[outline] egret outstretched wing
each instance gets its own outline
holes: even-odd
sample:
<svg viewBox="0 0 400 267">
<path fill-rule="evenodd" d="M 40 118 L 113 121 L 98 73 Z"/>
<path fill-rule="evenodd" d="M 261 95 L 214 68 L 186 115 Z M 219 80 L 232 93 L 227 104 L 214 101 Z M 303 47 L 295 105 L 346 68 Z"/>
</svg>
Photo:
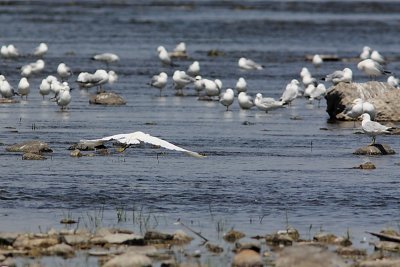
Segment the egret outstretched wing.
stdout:
<svg viewBox="0 0 400 267">
<path fill-rule="evenodd" d="M 172 150 L 183 152 L 191 156 L 200 158 L 205 156 L 200 155 L 200 154 L 177 146 L 164 140 L 150 135 L 139 131 L 135 132 L 126 134 L 119 134 L 111 136 L 104 137 L 100 139 L 84 140 L 79 141 L 85 143 L 103 144 L 108 141 L 114 140 L 124 144 L 129 145 L 139 144 L 142 142 L 162 147 L 167 149 Z"/>
</svg>

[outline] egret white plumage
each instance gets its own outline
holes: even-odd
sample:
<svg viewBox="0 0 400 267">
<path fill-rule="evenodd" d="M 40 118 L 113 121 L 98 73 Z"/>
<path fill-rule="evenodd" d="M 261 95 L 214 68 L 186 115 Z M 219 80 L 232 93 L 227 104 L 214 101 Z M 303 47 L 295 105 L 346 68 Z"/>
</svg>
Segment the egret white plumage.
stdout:
<svg viewBox="0 0 400 267">
<path fill-rule="evenodd" d="M 205 157 L 196 152 L 191 151 L 175 145 L 160 138 L 152 136 L 142 132 L 138 131 L 132 133 L 124 134 L 120 134 L 104 137 L 99 139 L 85 140 L 79 141 L 82 143 L 91 143 L 98 146 L 103 144 L 109 141 L 116 141 L 124 145 L 124 151 L 128 147 L 132 145 L 138 145 L 142 143 L 147 143 L 156 146 L 165 148 L 171 150 L 182 152 L 194 157 L 201 158 Z"/>
<path fill-rule="evenodd" d="M 229 109 L 229 107 L 234 101 L 234 91 L 230 88 L 228 88 L 221 96 L 219 101 L 222 105 L 226 106 L 226 111 L 230 110 Z"/>
</svg>

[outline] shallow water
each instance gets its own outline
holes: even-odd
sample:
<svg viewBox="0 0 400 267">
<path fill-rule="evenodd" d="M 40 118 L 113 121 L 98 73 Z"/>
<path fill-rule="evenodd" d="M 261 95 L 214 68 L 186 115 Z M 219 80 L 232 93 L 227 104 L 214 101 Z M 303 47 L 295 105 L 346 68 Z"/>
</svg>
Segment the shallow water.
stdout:
<svg viewBox="0 0 400 267">
<path fill-rule="evenodd" d="M 87 1 L 55 3 L 50 1 L 30 2 L 12 2 L 0 5 L 0 24 L 9 26 L 0 28 L 1 44 L 13 43 L 26 55 L 41 41 L 49 43 L 45 72 L 30 79 L 32 92 L 26 102 L 0 105 L 0 141 L 6 145 L 33 139 L 46 140 L 54 151 L 47 161 L 22 161 L 21 156 L 0 150 L 0 231 L 47 229 L 60 226 L 59 221 L 68 214 L 81 219 L 81 225 L 92 226 L 89 217 L 102 217 L 102 225 L 117 225 L 117 207 L 126 211 L 128 219 L 122 224 L 133 228 L 132 214 L 152 215 L 154 226 L 170 230 L 179 229 L 172 223 L 179 218 L 196 229 L 213 236 L 218 226 L 228 229 L 232 227 L 253 234 L 262 234 L 284 228 L 288 222 L 306 236 L 312 224 L 312 233 L 322 229 L 344 235 L 348 229 L 356 241 L 366 235 L 363 231 L 373 231 L 388 226 L 397 227 L 400 216 L 398 156 L 368 157 L 352 155 L 353 150 L 370 142 L 367 136 L 355 134 L 353 123 L 328 124 L 324 100 L 319 108 L 299 98 L 289 107 L 266 114 L 258 110 L 241 111 L 236 101 L 228 112 L 217 102 L 197 101 L 196 97 L 175 97 L 171 82 L 160 99 L 156 90 L 147 85 L 152 75 L 165 71 L 171 76 L 175 69 L 161 66 L 156 55 L 157 45 L 164 45 L 169 51 L 180 41 L 186 42 L 190 59 L 177 61 L 180 69 L 185 69 L 194 59 L 200 62 L 203 76 L 222 79 L 225 88 L 234 86 L 239 76 L 246 77 L 251 95 L 260 92 L 266 96 L 279 97 L 286 83 L 298 76 L 302 66 L 306 66 L 318 77 L 349 65 L 353 70 L 356 82 L 366 80 L 353 63 L 327 62 L 318 70 L 303 59 L 307 53 L 337 54 L 344 57 L 358 56 L 363 46 L 368 44 L 389 58 L 398 58 L 399 3 L 388 1 L 299 1 L 194 1 L 118 1 Z M 77 89 L 72 91 L 73 100 L 67 112 L 60 112 L 54 102 L 42 101 L 37 89 L 42 78 L 54 73 L 58 63 L 65 62 L 74 72 L 91 71 L 105 66 L 89 59 L 94 53 L 116 52 L 122 60 L 111 67 L 119 74 L 119 81 L 111 88 L 127 100 L 127 105 L 118 107 L 88 105 L 89 93 Z M 208 157 L 200 160 L 173 152 L 146 148 L 128 149 L 123 153 L 107 156 L 71 158 L 67 149 L 71 144 L 85 138 L 93 138 L 138 130 L 152 134 L 194 151 L 205 153 Z M 16 88 L 19 79 L 18 67 L 35 60 L 31 55 L 15 60 L 0 60 L 1 71 Z M 236 65 L 240 56 L 249 57 L 267 66 L 263 71 L 240 71 Z M 396 136 L 384 136 L 377 139 L 399 151 L 400 141 Z M 378 168 L 372 171 L 351 169 L 365 161 L 372 161 Z M 212 58 L 206 52 L 212 49 L 223 50 L 224 56 Z M 389 70 L 399 72 L 399 60 L 387 64 Z M 193 95 L 193 88 L 185 92 Z"/>
</svg>

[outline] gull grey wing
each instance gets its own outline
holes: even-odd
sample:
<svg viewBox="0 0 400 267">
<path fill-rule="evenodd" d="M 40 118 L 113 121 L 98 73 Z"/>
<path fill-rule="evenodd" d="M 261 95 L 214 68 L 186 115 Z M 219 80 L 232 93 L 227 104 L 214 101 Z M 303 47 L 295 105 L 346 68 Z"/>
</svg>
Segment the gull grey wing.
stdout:
<svg viewBox="0 0 400 267">
<path fill-rule="evenodd" d="M 343 76 L 343 71 L 339 70 L 336 71 L 326 76 L 326 80 L 329 81 L 335 79 L 342 78 Z"/>
<path fill-rule="evenodd" d="M 363 128 L 368 132 L 375 133 L 380 133 L 387 132 L 387 131 L 390 127 L 385 126 L 380 124 L 380 123 L 372 121 L 368 121 L 364 126 Z"/>
</svg>

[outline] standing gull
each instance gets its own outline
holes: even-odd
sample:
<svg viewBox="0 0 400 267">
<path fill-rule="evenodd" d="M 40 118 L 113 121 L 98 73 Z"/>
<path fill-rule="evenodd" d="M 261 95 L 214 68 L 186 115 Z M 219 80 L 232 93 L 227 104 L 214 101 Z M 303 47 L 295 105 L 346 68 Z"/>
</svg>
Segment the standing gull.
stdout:
<svg viewBox="0 0 400 267">
<path fill-rule="evenodd" d="M 246 92 L 247 90 L 247 84 L 246 80 L 242 77 L 240 77 L 236 83 L 236 86 L 235 87 L 238 93 L 242 92 Z"/>
<path fill-rule="evenodd" d="M 352 81 L 352 70 L 348 68 L 346 68 L 341 71 L 342 70 L 338 70 L 330 74 L 329 74 L 324 78 L 321 80 L 330 81 L 331 81 L 333 85 L 336 85 L 341 82 L 347 83 L 351 83 Z"/>
<path fill-rule="evenodd" d="M 170 57 L 167 51 L 163 46 L 159 46 L 157 49 L 159 60 L 163 63 L 161 64 L 172 66 L 172 62 Z"/>
<path fill-rule="evenodd" d="M 262 65 L 255 62 L 253 60 L 242 57 L 243 58 L 240 58 L 238 62 L 238 66 L 243 69 L 250 70 L 262 70 L 263 68 L 263 66 Z"/>
<path fill-rule="evenodd" d="M 363 60 L 370 58 L 371 48 L 367 46 L 364 46 L 363 49 L 362 53 L 360 55 L 360 59 Z"/>
<path fill-rule="evenodd" d="M 246 94 L 246 92 L 240 92 L 238 96 L 238 102 L 241 109 L 249 109 L 253 107 L 254 105 L 254 103 L 252 97 Z"/>
<path fill-rule="evenodd" d="M 22 99 L 24 95 L 25 96 L 27 101 L 27 98 L 30 91 L 30 85 L 27 79 L 28 78 L 22 77 L 18 85 L 18 92 L 20 95 Z"/>
<path fill-rule="evenodd" d="M 385 70 L 384 69 L 381 64 L 371 59 L 367 59 L 358 63 L 357 68 L 362 71 L 369 76 L 374 78 L 385 74 L 390 74 L 390 72 Z"/>
<path fill-rule="evenodd" d="M 188 75 L 187 75 L 185 71 L 182 71 L 176 70 L 174 73 L 172 78 L 174 83 L 175 90 L 177 90 L 177 94 L 179 95 L 183 95 L 183 88 L 185 87 L 192 82 L 196 81 L 195 80 L 195 79 Z"/>
<path fill-rule="evenodd" d="M 63 81 L 69 78 L 72 74 L 72 73 L 69 67 L 64 63 L 60 63 L 57 68 L 57 72 L 61 79 Z"/>
<path fill-rule="evenodd" d="M 318 68 L 322 65 L 323 61 L 322 57 L 318 54 L 317 54 L 313 56 L 312 61 L 313 64 L 315 68 Z"/>
<path fill-rule="evenodd" d="M 155 88 L 159 89 L 160 93 L 160 97 L 162 94 L 162 89 L 166 86 L 168 78 L 168 76 L 165 72 L 161 72 L 161 73 L 152 77 L 150 85 Z"/>
<path fill-rule="evenodd" d="M 198 61 L 194 61 L 188 68 L 187 73 L 192 76 L 194 77 L 198 75 L 199 75 L 200 71 L 200 65 Z"/>
<path fill-rule="evenodd" d="M 138 145 L 142 143 L 147 143 L 156 146 L 162 147 L 167 149 L 176 151 L 183 152 L 191 156 L 199 158 L 205 157 L 196 152 L 190 151 L 175 145 L 164 140 L 150 135 L 139 131 L 131 133 L 125 134 L 119 134 L 111 136 L 100 138 L 102 139 L 85 140 L 81 140 L 80 143 L 91 143 L 98 146 L 110 141 L 114 140 L 124 145 L 124 150 L 131 145 Z"/>
<path fill-rule="evenodd" d="M 364 113 L 368 113 L 372 119 L 372 120 L 375 118 L 376 112 L 374 105 L 367 101 L 364 101 L 360 98 L 356 98 L 358 99 L 353 100 L 353 105 L 350 107 L 345 109 L 344 114 L 350 117 L 351 118 L 355 119 L 359 117 Z"/>
<path fill-rule="evenodd" d="M 374 145 L 376 140 L 376 136 L 385 134 L 386 133 L 390 133 L 395 128 L 385 126 L 377 122 L 373 121 L 371 121 L 370 115 L 366 113 L 365 113 L 361 115 L 362 121 L 362 129 L 368 136 L 372 137 L 372 143 L 369 145 Z"/>
<path fill-rule="evenodd" d="M 223 105 L 226 106 L 226 111 L 230 110 L 229 109 L 229 107 L 234 101 L 234 91 L 230 88 L 228 88 L 222 95 L 220 98 L 219 102 Z"/>
<path fill-rule="evenodd" d="M 48 51 L 48 47 L 46 43 L 40 43 L 38 47 L 35 48 L 33 55 L 36 56 L 40 57 L 44 56 L 47 52 Z"/>
<path fill-rule="evenodd" d="M 269 98 L 263 98 L 261 93 L 257 93 L 256 98 L 255 96 L 254 102 L 255 106 L 259 109 L 266 112 L 283 107 L 284 103 L 283 101 L 277 101 L 273 98 L 267 97 Z"/>
<path fill-rule="evenodd" d="M 286 87 L 280 99 L 282 101 L 286 104 L 288 104 L 290 105 L 293 100 L 296 99 L 299 93 L 299 84 L 300 84 L 297 79 L 293 79 Z"/>
</svg>

